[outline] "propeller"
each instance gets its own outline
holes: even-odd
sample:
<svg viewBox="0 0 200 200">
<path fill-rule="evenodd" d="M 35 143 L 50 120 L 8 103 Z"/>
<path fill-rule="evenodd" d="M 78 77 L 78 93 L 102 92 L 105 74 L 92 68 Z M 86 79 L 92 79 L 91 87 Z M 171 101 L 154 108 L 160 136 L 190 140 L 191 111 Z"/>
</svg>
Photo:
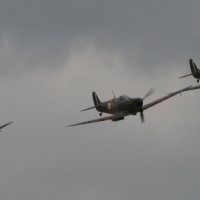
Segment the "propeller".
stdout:
<svg viewBox="0 0 200 200">
<path fill-rule="evenodd" d="M 151 94 L 155 92 L 154 88 L 151 88 L 143 98 L 143 100 L 150 96 Z"/>
<path fill-rule="evenodd" d="M 146 94 L 143 98 L 142 100 L 141 98 L 141 101 L 139 103 L 140 114 L 141 122 L 144 123 L 145 122 L 143 112 L 143 100 L 150 96 L 150 95 L 154 93 L 155 89 L 154 91 L 154 88 L 151 88 Z"/>
<path fill-rule="evenodd" d="M 143 107 L 143 103 L 144 99 L 145 99 L 151 95 L 155 91 L 154 88 L 151 88 L 142 99 L 140 98 L 133 99 L 129 98 L 126 103 L 129 105 L 136 103 L 134 104 L 138 107 L 139 107 L 140 116 L 142 124 L 143 123 L 144 123 Z"/>
<path fill-rule="evenodd" d="M 144 123 L 144 117 L 142 109 L 140 109 L 140 114 L 141 122 Z"/>
</svg>

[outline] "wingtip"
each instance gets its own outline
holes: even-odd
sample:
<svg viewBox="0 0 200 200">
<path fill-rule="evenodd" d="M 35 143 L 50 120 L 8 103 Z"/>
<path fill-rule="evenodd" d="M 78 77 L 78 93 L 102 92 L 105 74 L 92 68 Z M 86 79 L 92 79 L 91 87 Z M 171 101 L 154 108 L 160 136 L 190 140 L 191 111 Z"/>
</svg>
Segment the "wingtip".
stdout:
<svg viewBox="0 0 200 200">
<path fill-rule="evenodd" d="M 5 125 L 9 125 L 14 122 L 10 122 Z"/>
<path fill-rule="evenodd" d="M 75 125 L 69 125 L 65 127 L 71 127 Z"/>
</svg>

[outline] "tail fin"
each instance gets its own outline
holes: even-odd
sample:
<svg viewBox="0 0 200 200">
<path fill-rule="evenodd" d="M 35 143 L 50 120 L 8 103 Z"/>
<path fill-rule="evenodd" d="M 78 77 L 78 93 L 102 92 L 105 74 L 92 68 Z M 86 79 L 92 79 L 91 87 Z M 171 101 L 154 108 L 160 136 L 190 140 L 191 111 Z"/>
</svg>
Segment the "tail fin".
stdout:
<svg viewBox="0 0 200 200">
<path fill-rule="evenodd" d="M 192 59 L 190 59 L 189 62 L 191 70 L 193 74 L 194 78 L 196 78 L 196 77 L 195 73 L 199 70 L 196 65 Z"/>
<path fill-rule="evenodd" d="M 94 92 L 93 91 L 92 95 L 95 107 L 96 106 L 98 105 L 101 104 L 101 102 L 98 97 L 96 93 Z M 100 112 L 101 112 L 100 108 L 98 107 L 96 107 L 96 110 Z"/>
</svg>

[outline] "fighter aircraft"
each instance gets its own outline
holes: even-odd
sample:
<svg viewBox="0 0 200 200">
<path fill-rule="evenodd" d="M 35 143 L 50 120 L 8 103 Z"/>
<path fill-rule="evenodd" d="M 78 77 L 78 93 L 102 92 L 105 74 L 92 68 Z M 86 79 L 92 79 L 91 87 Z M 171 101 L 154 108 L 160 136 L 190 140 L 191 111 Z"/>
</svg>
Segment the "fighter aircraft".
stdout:
<svg viewBox="0 0 200 200">
<path fill-rule="evenodd" d="M 1 129 L 7 126 L 13 122 L 10 122 L 1 126 L 0 127 L 0 131 L 1 133 Z"/>
<path fill-rule="evenodd" d="M 148 93 L 142 98 L 132 98 L 125 95 L 121 95 L 120 97 L 115 98 L 105 102 L 101 102 L 95 92 L 92 93 L 94 104 L 94 106 L 86 109 L 82 110 L 83 111 L 89 110 L 95 108 L 100 114 L 101 117 L 102 113 L 108 113 L 113 115 L 105 117 L 79 123 L 67 126 L 68 127 L 79 125 L 89 124 L 91 123 L 104 121 L 108 120 L 117 121 L 122 120 L 127 116 L 131 115 L 135 115 L 139 112 L 140 114 L 141 122 L 144 122 L 144 118 L 143 111 L 155 105 L 172 97 L 183 92 L 191 90 L 200 89 L 200 86 L 190 86 L 183 89 L 170 93 L 167 95 L 154 101 L 143 106 L 143 100 L 145 99 L 149 96 L 154 92 L 154 89 L 150 89 Z"/>
<path fill-rule="evenodd" d="M 189 62 L 191 70 L 192 73 L 190 74 L 179 77 L 179 78 L 183 78 L 188 76 L 193 75 L 194 78 L 198 79 L 197 82 L 199 82 L 200 76 L 200 69 L 198 69 L 196 65 L 192 59 L 190 59 Z"/>
</svg>

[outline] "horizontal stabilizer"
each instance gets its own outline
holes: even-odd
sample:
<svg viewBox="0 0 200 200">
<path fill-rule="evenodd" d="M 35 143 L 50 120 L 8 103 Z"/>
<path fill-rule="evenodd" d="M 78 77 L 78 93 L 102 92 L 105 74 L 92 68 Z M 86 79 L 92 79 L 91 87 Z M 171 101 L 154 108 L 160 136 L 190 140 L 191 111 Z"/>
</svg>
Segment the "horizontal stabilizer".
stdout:
<svg viewBox="0 0 200 200">
<path fill-rule="evenodd" d="M 97 104 L 99 105 L 96 105 L 92 107 L 86 108 L 88 109 L 80 110 L 82 111 L 80 112 L 89 110 L 95 108 L 102 106 L 100 105 L 102 104 Z"/>
<path fill-rule="evenodd" d="M 182 78 L 193 75 L 198 74 L 200 72 L 197 72 L 193 73 L 179 77 L 180 78 Z"/>
</svg>

